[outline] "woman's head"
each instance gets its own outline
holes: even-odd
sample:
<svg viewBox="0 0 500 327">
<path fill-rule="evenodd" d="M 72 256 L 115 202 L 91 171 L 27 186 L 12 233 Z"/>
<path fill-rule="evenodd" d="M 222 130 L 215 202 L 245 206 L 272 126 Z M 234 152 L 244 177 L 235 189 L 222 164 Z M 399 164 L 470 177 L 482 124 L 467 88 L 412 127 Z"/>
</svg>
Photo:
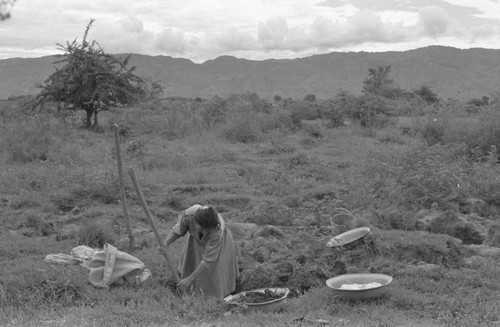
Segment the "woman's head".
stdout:
<svg viewBox="0 0 500 327">
<path fill-rule="evenodd" d="M 210 206 L 208 207 L 203 207 L 198 210 L 194 216 L 195 222 L 203 228 L 211 229 L 215 228 L 219 226 L 219 220 L 217 211 L 212 207 Z"/>
</svg>

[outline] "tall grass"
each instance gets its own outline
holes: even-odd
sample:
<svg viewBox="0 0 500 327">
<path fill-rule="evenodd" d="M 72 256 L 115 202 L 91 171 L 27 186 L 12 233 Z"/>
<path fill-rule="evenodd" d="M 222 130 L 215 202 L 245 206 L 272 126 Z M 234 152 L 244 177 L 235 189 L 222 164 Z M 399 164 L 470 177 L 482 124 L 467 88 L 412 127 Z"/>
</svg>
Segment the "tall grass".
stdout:
<svg viewBox="0 0 500 327">
<path fill-rule="evenodd" d="M 103 133 L 98 134 L 71 127 L 48 116 L 39 121 L 6 120 L 2 127 L 10 142 L 23 138 L 11 148 L 2 137 L 1 197 L 6 199 L 0 208 L 3 228 L 0 232 L 0 325 L 145 326 L 215 325 L 220 326 L 270 326 L 299 325 L 306 322 L 301 318 L 326 319 L 334 326 L 452 326 L 494 326 L 499 320 L 497 275 L 499 267 L 489 258 L 474 266 L 463 263 L 444 264 L 442 253 L 448 255 L 452 246 L 441 236 L 415 232 L 415 211 L 470 197 L 492 202 L 500 193 L 499 169 L 496 142 L 499 116 L 485 111 L 461 123 L 453 121 L 452 110 L 438 116 L 439 129 L 423 128 L 410 135 L 402 135 L 392 126 L 364 128 L 357 125 L 329 127 L 321 121 L 301 123 L 310 108 L 269 106 L 258 107 L 249 94 L 244 101 L 234 97 L 223 106 L 222 99 L 191 101 L 170 100 L 142 108 L 121 108 L 115 112 L 102 113 Z M 279 252 L 291 245 L 294 250 L 308 254 L 326 250 L 323 241 L 333 232 L 327 221 L 333 209 L 343 207 L 354 213 L 357 226 L 370 226 L 378 233 L 374 245 L 379 257 L 364 259 L 353 256 L 350 271 L 388 272 L 395 277 L 389 296 L 372 301 L 350 302 L 334 297 L 325 286 L 312 287 L 299 296 L 290 298 L 284 311 L 276 314 L 254 313 L 230 309 L 217 300 L 186 296 L 178 298 L 172 291 L 169 268 L 157 251 L 156 244 L 128 177 L 125 182 L 128 204 L 139 246 L 132 252 L 152 270 L 153 277 L 141 286 L 123 285 L 104 290 L 94 289 L 86 280 L 89 272 L 82 267 L 50 265 L 43 261 L 45 254 L 68 253 L 76 243 L 99 247 L 108 242 L 122 245 L 125 233 L 116 233 L 115 225 L 124 230 L 119 202 L 111 125 L 116 122 L 121 125 L 124 167 L 136 167 L 144 194 L 164 236 L 175 222 L 179 211 L 194 203 L 215 203 L 229 222 L 279 225 L 279 232 L 300 229 L 303 233 L 291 241 L 280 237 L 266 243 L 262 235 L 248 236 L 252 242 L 273 245 L 268 252 L 262 249 L 253 254 L 266 264 L 266 254 L 276 250 L 280 260 L 294 260 L 294 267 L 300 264 L 292 253 Z M 306 256 L 299 259 L 318 269 L 304 277 L 304 282 L 326 274 L 319 263 Z M 65 224 L 76 224 L 79 228 L 72 237 L 58 238 L 57 230 Z M 179 258 L 183 244 L 177 241 L 170 249 L 175 263 Z M 55 233 L 42 233 L 42 225 L 48 220 L 54 223 Z M 144 145 L 139 151 L 125 151 L 131 141 Z M 48 157 L 43 160 L 33 146 L 39 146 Z M 15 153 L 27 153 L 14 161 Z M 424 124 L 434 124 L 433 117 Z M 25 127 L 26 136 L 18 130 Z"/>
<path fill-rule="evenodd" d="M 2 130 L 1 148 L 4 155 L 10 161 L 21 163 L 25 163 L 37 160 L 43 161 L 48 159 L 49 153 L 55 145 L 56 138 L 53 134 L 54 130 L 50 120 L 42 119 L 42 121 L 36 121 L 35 118 L 31 119 L 26 118 L 26 120 L 17 122 L 16 124 L 10 124 Z"/>
</svg>

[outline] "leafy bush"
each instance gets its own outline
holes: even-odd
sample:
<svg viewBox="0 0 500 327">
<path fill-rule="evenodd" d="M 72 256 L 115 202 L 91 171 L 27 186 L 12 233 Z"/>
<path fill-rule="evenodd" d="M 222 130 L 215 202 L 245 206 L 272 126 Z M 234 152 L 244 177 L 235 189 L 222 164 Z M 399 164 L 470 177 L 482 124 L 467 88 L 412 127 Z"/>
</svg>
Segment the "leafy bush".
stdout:
<svg viewBox="0 0 500 327">
<path fill-rule="evenodd" d="M 309 102 L 315 102 L 316 100 L 316 95 L 314 94 L 308 94 L 304 96 L 303 100 Z"/>
<path fill-rule="evenodd" d="M 221 127 L 223 136 L 229 141 L 233 143 L 252 143 L 257 141 L 261 134 L 260 126 L 258 123 L 258 115 L 247 106 L 241 106 L 233 110 L 229 116 L 227 121 L 224 126 Z"/>
<path fill-rule="evenodd" d="M 49 152 L 55 144 L 54 137 L 51 132 L 51 124 L 47 121 L 43 122 L 39 122 L 29 119 L 22 122 L 10 125 L 8 129 L 4 129 L 2 132 L 1 148 L 9 155 L 11 161 L 15 162 L 24 163 L 31 162 L 37 160 L 47 160 Z"/>
<path fill-rule="evenodd" d="M 110 182 L 108 183 L 101 183 L 95 184 L 91 186 L 79 188 L 75 189 L 72 193 L 74 197 L 80 198 L 87 199 L 100 202 L 106 204 L 118 203 L 119 197 L 117 190 L 119 188 L 115 182 Z"/>
<path fill-rule="evenodd" d="M 383 127 L 389 123 L 388 117 L 394 114 L 394 105 L 390 100 L 378 95 L 371 94 L 367 94 L 358 98 L 351 110 L 350 114 L 353 120 L 359 122 L 362 127 L 374 127 L 379 128 Z"/>
<path fill-rule="evenodd" d="M 342 126 L 344 125 L 344 115 L 342 111 L 338 109 L 335 108 L 326 112 L 323 112 L 322 117 L 328 121 L 327 127 L 332 128 Z"/>
<path fill-rule="evenodd" d="M 325 128 L 324 128 L 321 120 L 317 119 L 318 120 L 310 121 L 306 120 L 301 122 L 302 127 L 305 132 L 310 136 L 314 138 L 323 138 L 325 134 Z"/>
<path fill-rule="evenodd" d="M 433 104 L 439 102 L 439 98 L 437 94 L 436 95 L 429 85 L 423 85 L 419 88 L 414 90 L 413 93 L 429 104 Z"/>
<path fill-rule="evenodd" d="M 86 245 L 93 248 L 101 248 L 107 243 L 113 244 L 116 239 L 116 236 L 110 224 L 105 224 L 92 222 L 84 226 L 78 231 L 77 236 L 77 245 Z"/>
<path fill-rule="evenodd" d="M 403 90 L 399 88 L 389 76 L 391 70 L 391 66 L 378 66 L 375 68 L 369 68 L 369 73 L 368 77 L 364 80 L 363 84 L 363 88 L 362 92 L 366 95 L 371 94 L 393 99 L 399 97 L 400 97 L 404 94 Z"/>
<path fill-rule="evenodd" d="M 278 131 L 273 132 L 266 135 L 266 143 L 264 143 L 264 149 L 259 151 L 264 154 L 277 155 L 285 153 L 291 153 L 296 151 L 296 148 L 288 142 L 285 136 L 284 132 Z"/>
<path fill-rule="evenodd" d="M 316 119 L 321 118 L 321 112 L 319 107 L 314 103 L 306 101 L 295 101 L 290 104 L 287 108 L 290 112 L 290 116 L 292 121 L 295 126 L 301 126 L 301 122 L 305 120 L 312 120 Z"/>
<path fill-rule="evenodd" d="M 113 182 L 109 183 L 104 183 L 98 183 L 87 185 L 82 185 L 74 188 L 69 192 L 65 192 L 62 194 L 57 193 L 52 195 L 52 201 L 59 211 L 70 212 L 74 207 L 78 206 L 83 207 L 94 201 L 105 204 L 118 203 L 119 195 L 117 184 Z"/>
<path fill-rule="evenodd" d="M 294 169 L 294 168 L 306 166 L 312 162 L 310 158 L 304 153 L 299 153 L 295 154 L 291 157 L 286 159 L 283 165 L 289 169 Z"/>
<path fill-rule="evenodd" d="M 198 115 L 191 111 L 186 109 L 189 108 L 174 107 L 163 113 L 163 123 L 161 135 L 170 140 L 171 140 L 189 135 L 199 130 Z"/>
<path fill-rule="evenodd" d="M 463 156 L 463 147 L 457 146 L 446 146 L 434 145 L 434 146 L 418 148 L 407 152 L 400 165 L 397 169 L 397 175 L 396 179 L 409 204 L 415 204 L 429 208 L 435 202 L 440 203 L 464 197 L 471 191 L 467 187 L 466 181 L 469 179 L 468 165 Z"/>
<path fill-rule="evenodd" d="M 145 151 L 145 145 L 143 141 L 139 140 L 132 140 L 127 143 L 126 148 L 125 150 L 126 154 L 137 157 L 141 157 L 144 155 Z"/>
<path fill-rule="evenodd" d="M 500 196 L 500 180 L 497 178 L 492 178 L 492 176 L 500 176 L 500 165 L 498 165 L 498 152 L 495 146 L 493 146 L 487 156 L 483 156 L 481 160 L 472 162 L 469 172 L 467 183 L 473 195 L 478 197 L 489 203 L 495 203 Z"/>
<path fill-rule="evenodd" d="M 379 131 L 376 136 L 377 140 L 382 143 L 391 144 L 399 144 L 401 145 L 406 143 L 397 130 L 389 129 L 385 129 L 380 131 Z"/>
<path fill-rule="evenodd" d="M 427 145 L 431 146 L 442 142 L 444 138 L 446 131 L 445 127 L 439 120 L 436 119 L 429 121 L 421 128 L 420 133 L 424 140 Z"/>
<path fill-rule="evenodd" d="M 284 110 L 278 108 L 278 109 L 274 110 L 267 114 L 261 113 L 258 115 L 258 119 L 260 127 L 262 133 L 268 133 L 273 132 L 279 130 L 284 131 L 293 129 L 294 125 L 291 118 L 289 113 Z"/>
<path fill-rule="evenodd" d="M 414 215 L 409 213 L 407 209 L 403 207 L 389 207 L 391 208 L 379 209 L 373 209 L 371 213 L 372 213 L 372 217 L 370 221 L 373 225 L 379 228 L 387 230 L 397 229 L 400 230 L 415 230 L 417 225 L 417 220 Z"/>
<path fill-rule="evenodd" d="M 218 96 L 216 96 L 209 100 L 208 102 L 204 103 L 201 110 L 201 114 L 204 124 L 209 127 L 222 123 L 225 121 L 229 110 L 227 104 L 225 100 Z"/>
<path fill-rule="evenodd" d="M 30 208 L 37 208 L 42 206 L 42 204 L 38 201 L 34 199 L 21 197 L 14 200 L 10 203 L 11 208 L 15 210 L 25 209 Z"/>
<path fill-rule="evenodd" d="M 443 140 L 446 143 L 457 143 L 465 145 L 467 154 L 472 160 L 482 160 L 489 155 L 493 146 L 500 150 L 500 114 L 495 110 L 489 110 L 491 111 L 486 111 L 480 115 L 466 118 L 464 119 L 450 119 L 450 123 L 448 123 Z"/>
</svg>

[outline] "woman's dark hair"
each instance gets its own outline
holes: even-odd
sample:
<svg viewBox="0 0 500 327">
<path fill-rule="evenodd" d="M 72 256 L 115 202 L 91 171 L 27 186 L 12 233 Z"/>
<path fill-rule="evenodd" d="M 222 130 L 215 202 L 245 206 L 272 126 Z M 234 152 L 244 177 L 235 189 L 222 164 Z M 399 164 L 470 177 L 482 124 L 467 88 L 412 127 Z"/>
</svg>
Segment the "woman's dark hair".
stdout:
<svg viewBox="0 0 500 327">
<path fill-rule="evenodd" d="M 205 208 L 200 208 L 195 214 L 194 218 L 197 224 L 198 223 L 201 227 L 206 228 L 214 228 L 218 227 L 219 223 L 218 215 L 216 211 L 213 207 L 210 206 Z"/>
</svg>

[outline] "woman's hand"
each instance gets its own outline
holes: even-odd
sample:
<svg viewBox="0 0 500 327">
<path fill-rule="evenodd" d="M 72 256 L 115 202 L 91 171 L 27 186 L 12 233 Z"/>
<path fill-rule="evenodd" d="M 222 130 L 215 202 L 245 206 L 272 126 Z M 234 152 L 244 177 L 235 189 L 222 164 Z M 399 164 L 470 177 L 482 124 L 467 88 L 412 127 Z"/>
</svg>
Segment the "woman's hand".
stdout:
<svg viewBox="0 0 500 327">
<path fill-rule="evenodd" d="M 189 277 L 182 279 L 177 286 L 180 291 L 183 292 L 184 292 L 190 287 L 194 280 Z"/>
<path fill-rule="evenodd" d="M 167 246 L 158 246 L 158 249 L 160 253 L 164 256 L 168 256 Z"/>
</svg>

